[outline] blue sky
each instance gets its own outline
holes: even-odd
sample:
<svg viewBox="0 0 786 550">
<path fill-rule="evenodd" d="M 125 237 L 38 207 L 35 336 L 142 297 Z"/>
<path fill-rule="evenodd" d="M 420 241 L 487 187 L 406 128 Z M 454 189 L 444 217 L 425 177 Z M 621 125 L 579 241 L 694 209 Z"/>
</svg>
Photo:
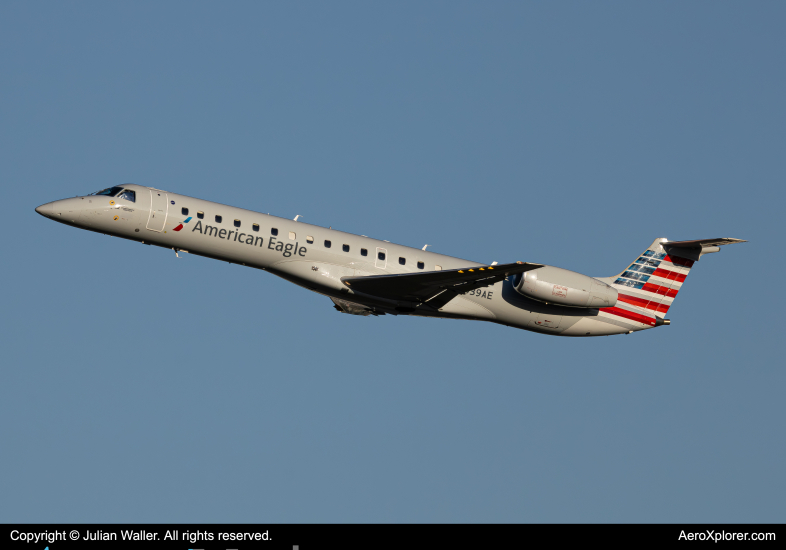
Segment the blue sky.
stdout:
<svg viewBox="0 0 786 550">
<path fill-rule="evenodd" d="M 784 392 L 782 258 L 786 77 L 783 3 L 676 2 L 640 3 L 413 2 L 409 3 L 4 2 L 0 8 L 0 176 L 6 209 L 0 218 L 3 296 L 0 405 L 0 519 L 12 522 L 782 522 L 785 516 Z M 400 317 L 360 318 L 337 313 L 327 299 L 255 270 L 171 252 L 55 224 L 34 213 L 36 205 L 129 181 L 304 221 L 480 261 L 534 261 L 605 277 L 617 273 L 658 236 L 678 240 L 715 237 L 748 239 L 700 260 L 669 313 L 673 325 L 628 336 L 587 339 L 554 338 L 485 323 Z"/>
</svg>

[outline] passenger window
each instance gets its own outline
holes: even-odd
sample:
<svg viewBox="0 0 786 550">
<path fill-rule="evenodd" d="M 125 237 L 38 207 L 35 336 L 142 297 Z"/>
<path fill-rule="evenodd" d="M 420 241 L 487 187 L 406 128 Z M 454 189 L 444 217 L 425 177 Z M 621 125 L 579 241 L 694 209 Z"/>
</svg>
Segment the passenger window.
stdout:
<svg viewBox="0 0 786 550">
<path fill-rule="evenodd" d="M 296 233 L 290 231 L 289 234 L 289 239 L 292 240 L 296 240 Z"/>
<path fill-rule="evenodd" d="M 260 231 L 259 230 L 259 225 L 257 224 L 253 224 L 252 226 L 252 230 L 256 232 Z"/>
<path fill-rule="evenodd" d="M 400 257 L 399 260 L 399 264 L 401 265 L 405 265 L 406 263 L 406 259 L 402 257 Z"/>
<path fill-rule="evenodd" d="M 278 235 L 278 229 L 276 228 L 272 228 L 271 231 L 271 235 L 276 236 Z"/>
<path fill-rule="evenodd" d="M 204 217 L 204 212 L 200 211 L 198 211 L 197 214 L 197 218 L 199 219 L 203 219 Z"/>
<path fill-rule="evenodd" d="M 378 252 L 378 258 L 379 260 L 384 261 L 386 257 L 385 253 L 383 252 Z"/>
<path fill-rule="evenodd" d="M 435 270 L 442 270 L 442 266 L 438 265 L 435 265 Z"/>
<path fill-rule="evenodd" d="M 181 214 L 184 216 L 188 216 L 189 210 L 188 208 L 181 208 Z"/>
<path fill-rule="evenodd" d="M 307 236 L 306 239 L 307 243 L 311 244 L 312 243 L 314 242 L 314 237 L 312 236 Z"/>
<path fill-rule="evenodd" d="M 350 246 L 348 244 L 344 244 L 343 243 L 342 248 L 344 252 L 349 252 L 350 250 Z"/>
<path fill-rule="evenodd" d="M 368 254 L 368 253 L 367 249 L 363 248 L 361 248 L 360 252 L 362 257 L 363 256 L 367 256 Z"/>
<path fill-rule="evenodd" d="M 130 202 L 135 202 L 135 192 L 131 190 L 124 190 L 118 197 L 118 199 L 124 199 Z"/>
<path fill-rule="evenodd" d="M 324 243 L 324 245 L 326 248 L 330 248 L 332 244 L 330 240 L 325 240 Z"/>
<path fill-rule="evenodd" d="M 420 269 L 424 269 L 424 262 L 419 262 L 421 261 L 417 262 L 417 268 Z"/>
<path fill-rule="evenodd" d="M 241 225 L 241 221 L 237 219 L 235 219 L 234 222 L 234 226 L 236 227 L 240 227 Z"/>
<path fill-rule="evenodd" d="M 220 215 L 216 215 L 215 218 L 215 222 L 218 223 L 222 223 L 222 216 Z"/>
</svg>

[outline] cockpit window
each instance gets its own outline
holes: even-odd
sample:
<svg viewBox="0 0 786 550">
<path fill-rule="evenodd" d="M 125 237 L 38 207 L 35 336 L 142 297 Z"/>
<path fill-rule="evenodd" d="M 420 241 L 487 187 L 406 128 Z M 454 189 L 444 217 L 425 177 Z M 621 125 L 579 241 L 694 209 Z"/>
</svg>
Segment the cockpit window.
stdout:
<svg viewBox="0 0 786 550">
<path fill-rule="evenodd" d="M 95 195 L 104 195 L 114 197 L 124 188 L 117 186 L 109 188 L 97 192 L 92 194 Z"/>
<path fill-rule="evenodd" d="M 118 194 L 118 199 L 124 199 L 130 202 L 135 202 L 135 191 L 127 189 L 125 189 L 119 196 Z"/>
</svg>

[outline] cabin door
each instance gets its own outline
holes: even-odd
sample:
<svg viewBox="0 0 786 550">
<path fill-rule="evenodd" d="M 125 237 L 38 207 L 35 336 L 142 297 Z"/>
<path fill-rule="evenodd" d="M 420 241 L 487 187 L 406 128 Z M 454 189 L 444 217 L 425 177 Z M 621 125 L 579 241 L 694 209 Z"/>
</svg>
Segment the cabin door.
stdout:
<svg viewBox="0 0 786 550">
<path fill-rule="evenodd" d="M 167 192 L 155 190 L 150 190 L 151 196 L 151 202 L 149 216 L 146 228 L 158 232 L 163 231 L 168 213 L 168 203 Z"/>
</svg>

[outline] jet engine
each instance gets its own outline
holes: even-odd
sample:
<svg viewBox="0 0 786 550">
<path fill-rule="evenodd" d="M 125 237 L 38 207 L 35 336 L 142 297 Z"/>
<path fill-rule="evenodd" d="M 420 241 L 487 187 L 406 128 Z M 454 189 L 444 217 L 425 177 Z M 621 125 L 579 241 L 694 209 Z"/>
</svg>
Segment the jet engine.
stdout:
<svg viewBox="0 0 786 550">
<path fill-rule="evenodd" d="M 515 290 L 519 293 L 530 298 L 546 303 L 572 307 L 590 308 L 610 307 L 616 305 L 618 293 L 614 288 L 594 278 L 575 272 L 551 266 L 545 266 L 518 275 L 512 280 Z"/>
</svg>

